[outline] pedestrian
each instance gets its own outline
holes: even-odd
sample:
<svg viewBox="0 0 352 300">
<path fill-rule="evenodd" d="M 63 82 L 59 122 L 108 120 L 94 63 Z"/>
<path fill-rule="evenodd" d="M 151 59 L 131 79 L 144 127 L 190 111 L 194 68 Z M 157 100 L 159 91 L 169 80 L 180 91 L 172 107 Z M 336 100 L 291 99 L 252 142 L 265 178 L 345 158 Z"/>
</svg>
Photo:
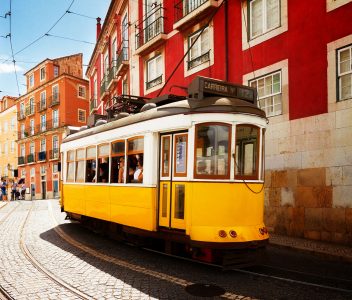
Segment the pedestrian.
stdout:
<svg viewBox="0 0 352 300">
<path fill-rule="evenodd" d="M 2 193 L 2 197 L 3 201 L 6 201 L 7 199 L 7 190 L 6 192 L 7 186 L 6 179 L 3 179 L 1 186 Z"/>
<path fill-rule="evenodd" d="M 21 189 L 21 199 L 24 200 L 25 200 L 25 196 L 26 188 L 25 183 L 23 183 Z"/>
<path fill-rule="evenodd" d="M 11 192 L 11 201 L 12 201 L 16 200 L 16 196 L 17 186 L 18 186 L 17 181 L 15 181 L 12 183 Z"/>
</svg>

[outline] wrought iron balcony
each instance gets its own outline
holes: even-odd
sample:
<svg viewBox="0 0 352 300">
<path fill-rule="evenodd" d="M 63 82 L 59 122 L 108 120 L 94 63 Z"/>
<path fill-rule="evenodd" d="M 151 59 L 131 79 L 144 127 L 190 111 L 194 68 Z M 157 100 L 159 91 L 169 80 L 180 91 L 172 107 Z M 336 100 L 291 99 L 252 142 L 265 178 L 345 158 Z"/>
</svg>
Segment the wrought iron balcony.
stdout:
<svg viewBox="0 0 352 300">
<path fill-rule="evenodd" d="M 20 111 L 18 112 L 17 113 L 17 120 L 19 121 L 25 119 L 26 116 L 24 111 Z"/>
<path fill-rule="evenodd" d="M 115 78 L 116 80 L 116 72 L 117 64 L 116 66 L 117 61 L 115 60 L 114 59 L 111 63 L 111 66 L 108 73 L 107 74 L 107 81 L 106 85 L 108 89 Z"/>
<path fill-rule="evenodd" d="M 46 151 L 40 151 L 42 152 L 38 152 L 38 161 L 45 161 L 46 159 Z"/>
<path fill-rule="evenodd" d="M 106 73 L 103 78 L 101 82 L 100 91 L 100 95 L 102 99 L 108 91 L 108 83 L 107 85 L 108 77 L 108 73 Z"/>
<path fill-rule="evenodd" d="M 55 159 L 59 159 L 60 158 L 60 154 L 59 149 L 53 148 L 55 149 L 50 150 L 49 153 L 49 159 L 51 160 Z"/>
<path fill-rule="evenodd" d="M 30 153 L 32 154 L 27 155 L 27 163 L 29 164 L 30 163 L 34 163 L 35 161 L 35 153 Z"/>
<path fill-rule="evenodd" d="M 136 35 L 136 50 L 138 49 L 149 42 L 156 37 L 164 33 L 164 24 L 163 9 L 164 8 L 159 5 L 157 5 L 152 11 L 148 13 L 147 17 L 138 25 L 139 31 Z"/>
<path fill-rule="evenodd" d="M 25 110 L 26 112 L 26 116 L 29 116 L 34 114 L 35 112 L 35 106 L 33 103 L 32 105 L 28 105 Z"/>
<path fill-rule="evenodd" d="M 52 107 L 56 105 L 60 104 L 60 95 L 61 94 L 57 93 L 52 95 L 49 97 L 49 107 Z"/>
<path fill-rule="evenodd" d="M 189 70 L 198 66 L 208 61 L 210 61 L 210 49 L 209 51 L 187 62 L 188 70 Z"/>
<path fill-rule="evenodd" d="M 25 156 L 19 156 L 18 159 L 18 165 L 24 165 L 25 163 Z"/>
<path fill-rule="evenodd" d="M 37 102 L 37 106 L 38 112 L 40 112 L 46 109 L 47 108 L 46 101 L 45 99 L 45 101 L 41 100 L 42 101 Z"/>
<path fill-rule="evenodd" d="M 26 138 L 30 135 L 29 134 L 27 131 L 19 131 L 18 134 L 18 140 Z"/>
<path fill-rule="evenodd" d="M 37 130 L 36 129 L 37 134 L 45 132 L 52 129 L 52 125 L 51 121 L 47 121 L 42 123 L 36 126 Z"/>
<path fill-rule="evenodd" d="M 127 46 L 125 47 L 121 47 L 119 51 L 117 52 L 116 71 L 116 75 L 119 76 L 123 75 L 124 73 L 128 68 L 129 63 L 128 58 L 128 48 Z M 125 43 L 127 42 L 122 42 L 122 46 Z"/>
<path fill-rule="evenodd" d="M 146 85 L 146 89 L 148 89 L 153 88 L 153 87 L 158 85 L 162 83 L 162 75 L 160 75 L 160 76 L 152 80 L 147 82 Z"/>
<path fill-rule="evenodd" d="M 173 29 L 179 29 L 187 24 L 193 24 L 192 20 L 193 22 L 199 22 L 199 17 L 209 15 L 209 11 L 218 7 L 220 1 L 214 0 L 175 0 L 174 11 L 174 24 Z"/>
</svg>

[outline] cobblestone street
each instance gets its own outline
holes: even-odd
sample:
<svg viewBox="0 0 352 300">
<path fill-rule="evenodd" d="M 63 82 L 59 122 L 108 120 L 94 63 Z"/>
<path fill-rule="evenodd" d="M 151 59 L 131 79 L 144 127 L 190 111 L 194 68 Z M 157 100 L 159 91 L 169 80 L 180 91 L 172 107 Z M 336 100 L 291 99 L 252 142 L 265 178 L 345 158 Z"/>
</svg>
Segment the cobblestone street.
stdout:
<svg viewBox="0 0 352 300">
<path fill-rule="evenodd" d="M 0 287 L 6 291 L 12 299 L 154 299 L 204 299 L 204 297 L 194 297 L 185 288 L 197 283 L 219 287 L 223 292 L 221 296 L 206 298 L 217 299 L 270 299 L 282 297 L 294 298 L 301 293 L 301 299 L 347 299 L 343 293 L 314 288 L 301 289 L 290 282 L 286 282 L 242 272 L 224 272 L 218 268 L 177 259 L 107 239 L 83 228 L 79 224 L 65 219 L 65 214 L 60 212 L 58 200 L 11 202 L 5 205 L 1 202 L 0 215 L 1 232 L 0 237 Z"/>
</svg>

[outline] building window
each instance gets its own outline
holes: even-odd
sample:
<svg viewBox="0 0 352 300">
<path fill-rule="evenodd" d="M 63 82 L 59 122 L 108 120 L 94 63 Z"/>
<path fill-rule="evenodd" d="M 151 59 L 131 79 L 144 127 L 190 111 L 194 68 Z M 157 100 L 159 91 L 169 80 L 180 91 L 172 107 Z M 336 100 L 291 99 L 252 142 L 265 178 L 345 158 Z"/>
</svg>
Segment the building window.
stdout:
<svg viewBox="0 0 352 300">
<path fill-rule="evenodd" d="M 197 32 L 188 37 L 188 47 L 191 47 L 192 43 L 193 45 L 189 52 L 188 59 L 188 70 L 189 70 L 202 64 L 206 62 L 210 61 L 210 52 L 209 33 L 209 29 L 208 27 L 203 30 L 203 32 L 200 30 Z"/>
<path fill-rule="evenodd" d="M 21 155 L 20 156 L 24 157 L 25 155 L 25 144 L 21 144 L 20 149 L 20 153 Z"/>
<path fill-rule="evenodd" d="M 14 153 L 15 151 L 15 141 L 11 141 L 11 153 Z"/>
<path fill-rule="evenodd" d="M 54 77 L 57 77 L 59 74 L 59 67 L 58 66 L 54 66 Z"/>
<path fill-rule="evenodd" d="M 46 131 L 46 115 L 41 115 L 40 117 L 41 123 L 40 125 L 41 131 L 42 132 Z"/>
<path fill-rule="evenodd" d="M 8 123 L 6 120 L 4 123 L 4 133 L 7 133 L 8 129 Z"/>
<path fill-rule="evenodd" d="M 83 98 L 87 97 L 86 96 L 86 90 L 85 86 L 83 86 L 79 85 L 78 88 L 78 97 Z"/>
<path fill-rule="evenodd" d="M 35 175 L 35 169 L 33 166 L 30 170 L 30 177 L 34 177 Z"/>
<path fill-rule="evenodd" d="M 59 101 L 59 87 L 60 86 L 56 85 L 52 87 L 52 98 L 53 102 L 55 102 Z"/>
<path fill-rule="evenodd" d="M 86 121 L 86 111 L 81 109 L 78 109 L 78 121 L 82 123 L 85 123 Z"/>
<path fill-rule="evenodd" d="M 35 151 L 35 144 L 36 143 L 32 142 L 30 144 L 30 154 L 34 155 Z"/>
<path fill-rule="evenodd" d="M 25 139 L 25 124 L 21 124 L 20 128 L 21 130 L 20 129 L 21 135 L 22 140 L 24 137 Z"/>
<path fill-rule="evenodd" d="M 281 70 L 273 73 L 260 77 L 250 81 L 249 84 L 252 87 L 256 88 L 258 93 L 258 103 L 259 107 L 265 111 L 268 117 L 282 114 L 282 97 Z"/>
<path fill-rule="evenodd" d="M 344 100 L 352 98 L 352 45 L 349 46 L 341 49 L 337 51 L 338 67 L 338 100 Z"/>
<path fill-rule="evenodd" d="M 147 61 L 147 76 L 146 89 L 150 89 L 162 83 L 162 57 L 163 56 L 159 55 Z"/>
<path fill-rule="evenodd" d="M 53 110 L 52 115 L 53 121 L 53 125 L 52 123 L 53 128 L 55 128 L 59 127 L 59 111 L 57 110 Z"/>
<path fill-rule="evenodd" d="M 29 77 L 29 87 L 33 87 L 34 85 L 34 74 L 31 74 Z"/>
<path fill-rule="evenodd" d="M 15 130 L 15 127 L 16 121 L 15 117 L 11 119 L 11 130 Z M 1 130 L 0 132 L 1 134 Z"/>
<path fill-rule="evenodd" d="M 36 120 L 32 119 L 30 121 L 30 134 L 32 137 L 35 133 L 35 127 L 34 123 L 35 121 Z"/>
<path fill-rule="evenodd" d="M 40 69 L 40 81 L 46 80 L 45 79 L 45 67 L 44 67 Z"/>
<path fill-rule="evenodd" d="M 274 29 L 280 26 L 280 0 L 252 0 L 249 5 L 250 19 L 250 39 L 254 39 L 254 38 Z"/>
<path fill-rule="evenodd" d="M 42 91 L 44 92 L 41 92 L 40 97 L 40 110 L 42 110 L 46 108 L 46 91 Z"/>
</svg>

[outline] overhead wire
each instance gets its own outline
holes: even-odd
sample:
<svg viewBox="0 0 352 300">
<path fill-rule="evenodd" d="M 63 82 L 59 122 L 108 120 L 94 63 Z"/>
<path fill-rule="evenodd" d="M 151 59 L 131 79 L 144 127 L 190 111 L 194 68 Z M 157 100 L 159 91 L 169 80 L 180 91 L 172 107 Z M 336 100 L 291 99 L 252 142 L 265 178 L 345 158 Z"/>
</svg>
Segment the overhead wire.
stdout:
<svg viewBox="0 0 352 300">
<path fill-rule="evenodd" d="M 67 37 L 55 35 L 47 33 L 44 35 L 51 37 L 59 38 L 73 41 L 85 43 L 94 45 L 95 43 L 87 41 L 75 39 Z"/>
<path fill-rule="evenodd" d="M 14 56 L 22 52 L 31 46 L 36 43 L 43 38 L 47 36 L 45 35 L 48 34 L 60 21 L 67 13 L 67 12 L 72 6 L 75 0 L 72 0 L 69 6 L 65 12 L 61 16 L 50 28 L 47 32 L 40 36 L 36 39 L 30 43 L 20 50 L 15 53 L 14 52 Z M 3 60 L 2 63 L 7 62 L 11 59 L 5 59 L 7 60 Z"/>
<path fill-rule="evenodd" d="M 97 18 L 89 16 L 82 14 L 78 13 L 68 10 L 67 9 L 66 13 L 71 14 L 77 15 L 83 17 L 91 19 L 95 19 L 94 20 Z"/>
<path fill-rule="evenodd" d="M 19 86 L 17 72 L 16 67 L 16 63 L 13 49 L 12 36 L 12 19 L 11 15 L 12 7 L 12 0 L 10 0 L 10 13 L 9 18 L 10 28 L 9 39 L 11 48 L 12 58 L 13 59 L 12 61 L 14 66 L 14 70 L 16 79 L 18 94 L 20 96 L 21 96 Z"/>
</svg>

